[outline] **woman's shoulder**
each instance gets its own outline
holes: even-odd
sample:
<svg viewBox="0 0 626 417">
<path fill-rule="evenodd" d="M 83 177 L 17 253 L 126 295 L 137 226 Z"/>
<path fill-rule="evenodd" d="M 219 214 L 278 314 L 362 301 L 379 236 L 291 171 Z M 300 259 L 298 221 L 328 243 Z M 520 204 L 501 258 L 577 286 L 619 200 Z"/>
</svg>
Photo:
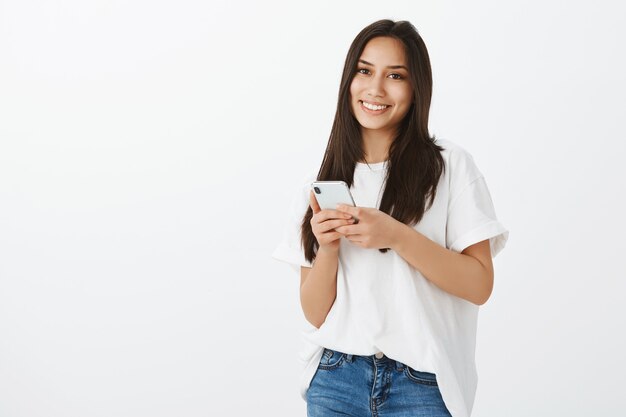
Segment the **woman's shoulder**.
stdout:
<svg viewBox="0 0 626 417">
<path fill-rule="evenodd" d="M 444 149 L 441 152 L 444 159 L 448 159 L 452 157 L 456 158 L 469 157 L 471 158 L 471 154 L 469 153 L 467 149 L 457 143 L 452 141 L 448 139 L 443 139 L 437 138 L 434 143 Z"/>
<path fill-rule="evenodd" d="M 438 139 L 434 142 L 444 149 L 441 153 L 444 159 L 446 166 L 449 170 L 448 174 L 453 180 L 457 179 L 462 182 L 469 180 L 472 181 L 482 175 L 476 164 L 472 155 L 466 148 L 448 139 Z"/>
</svg>

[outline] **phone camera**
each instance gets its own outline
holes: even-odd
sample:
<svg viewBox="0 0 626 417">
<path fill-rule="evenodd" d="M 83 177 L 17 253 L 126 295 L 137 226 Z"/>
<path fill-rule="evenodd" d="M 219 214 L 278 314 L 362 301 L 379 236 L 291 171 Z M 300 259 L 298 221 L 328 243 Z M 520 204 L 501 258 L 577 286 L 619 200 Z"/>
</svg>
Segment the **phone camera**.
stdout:
<svg viewBox="0 0 626 417">
<path fill-rule="evenodd" d="M 321 192 L 319 188 L 318 187 L 314 187 L 314 190 L 316 194 L 321 194 Z"/>
</svg>

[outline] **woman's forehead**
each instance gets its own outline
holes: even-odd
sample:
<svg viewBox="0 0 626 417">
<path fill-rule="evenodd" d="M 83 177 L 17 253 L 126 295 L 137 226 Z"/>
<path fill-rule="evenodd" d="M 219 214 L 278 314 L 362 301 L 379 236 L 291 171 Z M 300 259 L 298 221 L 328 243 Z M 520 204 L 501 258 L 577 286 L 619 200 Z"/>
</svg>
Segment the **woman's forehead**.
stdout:
<svg viewBox="0 0 626 417">
<path fill-rule="evenodd" d="M 366 45 L 361 55 L 360 60 L 365 61 L 375 66 L 387 67 L 386 66 L 406 65 L 404 46 L 401 41 L 390 37 L 378 37 L 370 40 Z"/>
</svg>

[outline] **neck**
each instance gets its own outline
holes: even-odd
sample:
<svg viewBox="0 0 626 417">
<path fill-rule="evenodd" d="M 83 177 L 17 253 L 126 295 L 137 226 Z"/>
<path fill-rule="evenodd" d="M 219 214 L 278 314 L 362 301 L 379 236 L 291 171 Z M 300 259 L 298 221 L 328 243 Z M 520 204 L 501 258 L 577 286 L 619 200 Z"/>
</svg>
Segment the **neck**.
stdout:
<svg viewBox="0 0 626 417">
<path fill-rule="evenodd" d="M 393 141 L 395 134 L 396 133 L 388 131 L 388 132 L 373 131 L 366 129 L 361 129 L 362 142 L 362 146 L 364 153 L 364 161 L 369 164 L 383 162 L 389 159 L 389 149 Z"/>
</svg>

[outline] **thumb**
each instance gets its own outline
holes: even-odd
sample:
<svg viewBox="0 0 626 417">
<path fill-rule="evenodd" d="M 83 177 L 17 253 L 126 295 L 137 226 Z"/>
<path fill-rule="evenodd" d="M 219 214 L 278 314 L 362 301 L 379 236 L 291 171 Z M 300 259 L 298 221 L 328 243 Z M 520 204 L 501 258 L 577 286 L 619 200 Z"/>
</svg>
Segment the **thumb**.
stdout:
<svg viewBox="0 0 626 417">
<path fill-rule="evenodd" d="M 316 214 L 321 211 L 320 207 L 312 190 L 310 192 L 310 205 L 314 214 Z"/>
</svg>

